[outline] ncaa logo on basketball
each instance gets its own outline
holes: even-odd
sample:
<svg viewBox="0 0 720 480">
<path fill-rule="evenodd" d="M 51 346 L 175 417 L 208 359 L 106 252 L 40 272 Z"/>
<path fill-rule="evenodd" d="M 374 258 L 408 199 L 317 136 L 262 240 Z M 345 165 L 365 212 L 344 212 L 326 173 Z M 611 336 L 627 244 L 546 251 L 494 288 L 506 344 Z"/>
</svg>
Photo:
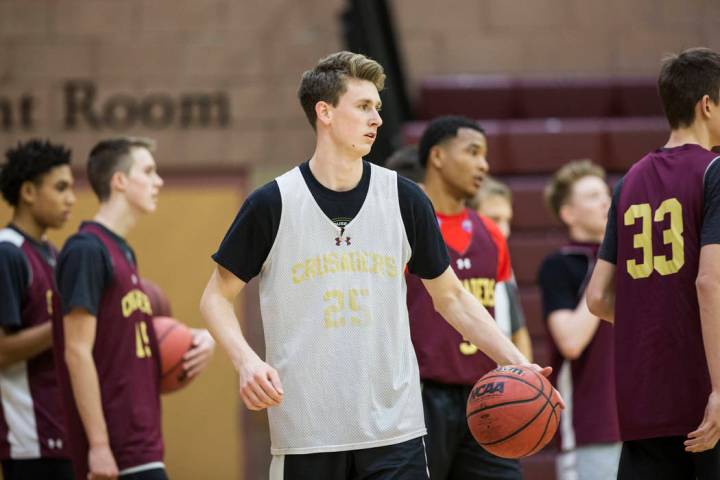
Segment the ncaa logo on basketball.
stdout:
<svg viewBox="0 0 720 480">
<path fill-rule="evenodd" d="M 480 385 L 473 389 L 471 394 L 471 398 L 475 399 L 490 394 L 502 394 L 504 391 L 504 386 L 505 382 L 491 382 Z"/>
</svg>

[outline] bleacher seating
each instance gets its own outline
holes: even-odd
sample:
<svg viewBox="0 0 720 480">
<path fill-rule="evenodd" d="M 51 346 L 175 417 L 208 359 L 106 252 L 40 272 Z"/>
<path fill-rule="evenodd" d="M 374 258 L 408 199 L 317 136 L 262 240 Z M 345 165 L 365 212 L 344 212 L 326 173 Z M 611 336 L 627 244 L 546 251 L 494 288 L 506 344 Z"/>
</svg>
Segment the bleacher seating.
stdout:
<svg viewBox="0 0 720 480">
<path fill-rule="evenodd" d="M 669 134 L 669 128 L 663 116 L 654 79 L 643 77 L 565 77 L 561 78 L 457 75 L 449 77 L 433 77 L 422 82 L 415 110 L 418 114 L 418 121 L 405 124 L 403 135 L 405 143 L 416 143 L 428 121 L 438 115 L 456 114 L 478 119 L 486 132 L 491 173 L 510 186 L 514 195 L 514 216 L 509 246 L 537 362 L 548 364 L 550 351 L 541 309 L 541 299 L 536 283 L 537 272 L 543 258 L 566 241 L 564 230 L 557 219 L 546 210 L 543 199 L 543 190 L 551 174 L 569 161 L 587 157 L 606 168 L 611 184 L 645 153 L 664 144 Z M 522 461 L 526 480 L 554 480 L 554 449 L 549 447 L 539 454 Z"/>
</svg>

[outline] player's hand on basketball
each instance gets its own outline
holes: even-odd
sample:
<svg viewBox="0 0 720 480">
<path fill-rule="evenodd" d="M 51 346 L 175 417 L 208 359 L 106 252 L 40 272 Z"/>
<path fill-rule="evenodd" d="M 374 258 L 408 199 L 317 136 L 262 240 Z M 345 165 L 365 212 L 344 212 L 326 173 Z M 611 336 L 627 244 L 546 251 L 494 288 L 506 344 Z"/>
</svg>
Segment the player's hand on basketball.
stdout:
<svg viewBox="0 0 720 480">
<path fill-rule="evenodd" d="M 192 347 L 188 351 L 183 357 L 183 367 L 188 378 L 192 378 L 206 368 L 213 355 L 215 347 L 215 341 L 206 329 L 192 329 L 193 335 Z"/>
<path fill-rule="evenodd" d="M 709 396 L 703 419 L 698 429 L 688 434 L 688 439 L 684 442 L 687 452 L 697 453 L 714 448 L 720 438 L 720 393 L 712 392 Z"/>
<path fill-rule="evenodd" d="M 89 471 L 88 476 L 88 480 L 113 480 L 118 478 L 118 468 L 111 450 L 108 445 L 101 445 L 103 446 L 90 447 L 88 454 L 88 465 Z"/>
<path fill-rule="evenodd" d="M 260 410 L 281 404 L 283 395 L 283 391 L 279 376 L 276 370 L 256 356 L 258 355 L 254 355 L 245 361 L 239 370 L 240 395 L 247 408 L 251 410 Z"/>
<path fill-rule="evenodd" d="M 552 367 L 548 366 L 544 367 L 540 367 L 539 365 L 532 363 L 530 364 L 524 364 L 519 366 L 523 367 L 536 372 L 546 377 L 549 377 L 553 370 Z"/>
<path fill-rule="evenodd" d="M 553 370 L 551 366 L 541 367 L 536 364 L 523 364 L 522 367 L 536 372 L 546 377 L 549 377 Z M 562 397 L 559 392 L 555 390 L 557 397 L 559 401 L 559 406 L 561 409 L 565 409 L 565 403 Z"/>
</svg>

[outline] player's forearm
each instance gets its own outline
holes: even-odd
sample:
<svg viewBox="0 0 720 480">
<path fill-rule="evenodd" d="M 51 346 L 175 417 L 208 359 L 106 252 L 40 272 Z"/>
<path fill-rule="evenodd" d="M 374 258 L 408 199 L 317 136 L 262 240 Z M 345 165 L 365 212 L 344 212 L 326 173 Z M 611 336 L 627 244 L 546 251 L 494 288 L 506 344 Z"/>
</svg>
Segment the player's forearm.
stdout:
<svg viewBox="0 0 720 480">
<path fill-rule="evenodd" d="M 526 358 L 500 330 L 494 320 L 477 299 L 461 287 L 458 291 L 448 293 L 447 297 L 436 305 L 437 310 L 454 328 L 492 359 L 500 365 L 529 363 Z"/>
<path fill-rule="evenodd" d="M 239 369 L 249 356 L 256 355 L 245 339 L 241 329 L 231 301 L 219 292 L 208 285 L 201 299 L 200 308 L 201 315 L 205 321 L 212 336 L 228 354 L 236 369 Z"/>
<path fill-rule="evenodd" d="M 591 341 L 595 334 L 599 325 L 600 319 L 589 311 L 585 298 L 583 297 L 574 311 L 566 310 L 558 311 L 550 314 L 549 323 L 550 331 L 559 349 L 564 357 L 573 360 L 579 357 Z"/>
<path fill-rule="evenodd" d="M 585 293 L 586 301 L 588 309 L 592 314 L 603 320 L 614 323 L 615 303 L 615 265 L 601 259 L 596 264 L 589 283 Z"/>
<path fill-rule="evenodd" d="M 522 327 L 512 334 L 511 339 L 513 343 L 524 356 L 531 362 L 533 361 L 532 349 L 532 345 L 531 340 L 528 329 L 526 327 Z"/>
<path fill-rule="evenodd" d="M 704 347 L 713 391 L 720 392 L 720 274 L 713 272 L 708 272 L 705 274 L 700 274 L 696 282 Z"/>
<path fill-rule="evenodd" d="M 4 368 L 19 362 L 32 358 L 48 349 L 52 344 L 52 327 L 50 322 L 25 329 L 15 333 L 5 333 L 0 336 L 0 368 Z"/>
<path fill-rule="evenodd" d="M 92 354 L 92 346 L 78 345 L 66 342 L 65 353 L 65 359 L 69 373 L 74 399 L 85 430 L 90 447 L 105 445 L 109 445 L 109 441 L 106 424 L 102 409 L 100 389 L 97 372 Z"/>
</svg>

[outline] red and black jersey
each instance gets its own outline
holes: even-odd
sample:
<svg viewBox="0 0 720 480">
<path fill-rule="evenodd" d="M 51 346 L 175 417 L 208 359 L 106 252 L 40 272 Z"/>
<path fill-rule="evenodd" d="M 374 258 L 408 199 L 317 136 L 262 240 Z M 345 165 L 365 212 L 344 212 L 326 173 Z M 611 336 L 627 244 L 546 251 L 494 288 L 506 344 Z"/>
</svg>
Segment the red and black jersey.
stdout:
<svg viewBox="0 0 720 480">
<path fill-rule="evenodd" d="M 421 380 L 458 385 L 472 385 L 483 375 L 498 365 L 464 338 L 434 310 L 432 300 L 418 277 L 406 275 L 411 334 L 419 365 Z M 451 258 L 450 264 L 463 284 L 492 314 L 495 308 L 495 283 L 508 280 L 511 275 L 509 256 L 505 239 L 494 223 L 467 208 L 459 215 L 449 216 L 438 214 L 438 221 Z"/>
<path fill-rule="evenodd" d="M 104 415 L 107 426 L 111 449 L 120 470 L 162 461 L 163 451 L 159 389 L 159 362 L 156 336 L 151 323 L 152 312 L 149 299 L 142 288 L 137 268 L 131 257 L 121 248 L 113 234 L 98 224 L 84 223 L 79 233 L 94 236 L 107 251 L 112 267 L 112 278 L 102 292 L 96 316 L 97 326 L 93 355 L 97 371 Z M 67 369 L 62 353 L 64 349 L 58 347 L 56 357 L 67 413 L 71 453 L 77 478 L 86 478 L 88 445 L 84 428 L 75 404 Z M 56 345 L 64 345 L 64 334 L 61 322 L 54 331 Z M 72 256 L 62 259 L 59 269 L 60 274 L 73 260 Z M 66 305 L 67 310 L 74 305 Z"/>
</svg>

